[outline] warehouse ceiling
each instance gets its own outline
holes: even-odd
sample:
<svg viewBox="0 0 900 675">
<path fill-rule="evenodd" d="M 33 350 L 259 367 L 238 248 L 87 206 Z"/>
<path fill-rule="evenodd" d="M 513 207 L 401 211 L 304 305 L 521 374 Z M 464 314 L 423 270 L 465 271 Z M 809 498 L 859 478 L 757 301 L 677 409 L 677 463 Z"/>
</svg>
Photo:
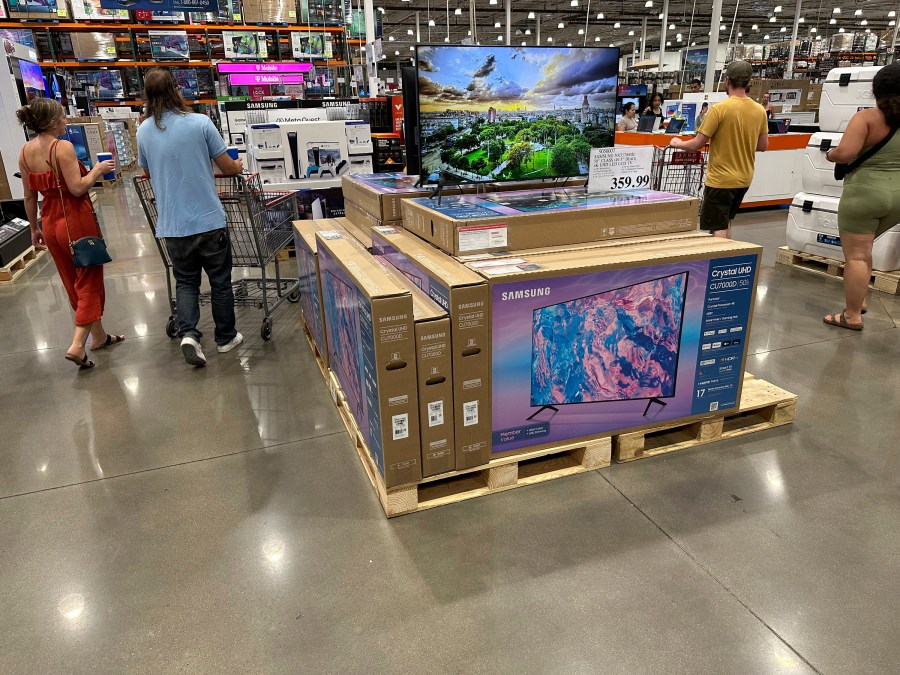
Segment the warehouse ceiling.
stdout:
<svg viewBox="0 0 900 675">
<path fill-rule="evenodd" d="M 540 24 L 540 45 L 620 46 L 625 54 L 640 47 L 643 19 L 647 20 L 647 51 L 656 51 L 660 46 L 662 0 L 605 1 L 573 0 L 550 0 L 543 2 L 511 0 L 511 45 L 537 45 L 538 20 Z M 382 12 L 384 55 L 391 60 L 413 54 L 409 48 L 416 43 L 417 22 L 421 42 L 458 44 L 470 39 L 483 45 L 505 43 L 506 21 L 505 0 L 418 0 L 381 2 L 375 0 L 377 11 Z M 801 4 L 799 34 L 801 38 L 830 37 L 842 29 L 847 32 L 867 31 L 893 37 L 895 13 L 900 10 L 899 0 L 855 0 L 846 4 L 838 0 L 818 1 Z M 738 42 L 753 44 L 773 43 L 790 37 L 797 5 L 794 1 L 783 6 L 757 0 L 724 0 L 718 28 L 721 43 Z M 712 0 L 700 2 L 669 0 L 666 50 L 676 50 L 693 44 L 702 45 L 708 43 Z M 470 6 L 474 7 L 475 25 L 474 35 L 470 34 Z"/>
</svg>

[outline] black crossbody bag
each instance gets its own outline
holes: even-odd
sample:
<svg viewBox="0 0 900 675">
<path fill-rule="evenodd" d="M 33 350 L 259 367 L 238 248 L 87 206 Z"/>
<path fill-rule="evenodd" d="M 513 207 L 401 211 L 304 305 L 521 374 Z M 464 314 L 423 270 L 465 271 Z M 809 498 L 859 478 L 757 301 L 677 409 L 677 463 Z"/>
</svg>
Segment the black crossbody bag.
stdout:
<svg viewBox="0 0 900 675">
<path fill-rule="evenodd" d="M 836 163 L 834 167 L 834 176 L 835 180 L 841 181 L 849 174 L 857 169 L 890 142 L 898 128 L 892 128 L 888 134 L 879 142 L 862 155 L 856 158 L 853 162 L 847 163 Z"/>
</svg>

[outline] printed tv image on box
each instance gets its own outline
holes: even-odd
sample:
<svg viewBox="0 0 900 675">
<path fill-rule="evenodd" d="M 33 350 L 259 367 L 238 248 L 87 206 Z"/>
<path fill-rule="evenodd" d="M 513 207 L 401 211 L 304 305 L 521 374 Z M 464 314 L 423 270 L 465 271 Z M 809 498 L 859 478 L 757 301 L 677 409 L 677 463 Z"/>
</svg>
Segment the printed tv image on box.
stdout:
<svg viewBox="0 0 900 675">
<path fill-rule="evenodd" d="M 417 47 L 419 114 L 423 176 L 440 172 L 460 182 L 503 181 L 587 175 L 591 148 L 613 146 L 619 52 L 618 48 L 497 47 L 448 45 Z"/>
</svg>

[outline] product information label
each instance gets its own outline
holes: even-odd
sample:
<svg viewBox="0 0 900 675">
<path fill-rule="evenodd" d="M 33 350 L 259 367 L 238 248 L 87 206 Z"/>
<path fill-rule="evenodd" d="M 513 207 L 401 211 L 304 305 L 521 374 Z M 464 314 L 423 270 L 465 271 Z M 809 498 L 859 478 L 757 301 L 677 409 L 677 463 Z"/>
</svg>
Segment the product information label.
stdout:
<svg viewBox="0 0 900 675">
<path fill-rule="evenodd" d="M 464 427 L 473 426 L 478 424 L 478 401 L 472 401 L 463 403 Z"/>
<path fill-rule="evenodd" d="M 837 247 L 841 247 L 841 241 L 839 236 L 826 235 L 819 233 L 816 238 L 817 243 L 825 244 Z"/>
<path fill-rule="evenodd" d="M 588 193 L 611 192 L 641 188 L 649 188 L 654 147 L 626 146 L 628 147 L 598 148 L 591 149 L 588 188 Z"/>
<path fill-rule="evenodd" d="M 444 424 L 444 405 L 443 400 L 428 403 L 428 419 L 429 427 L 436 427 Z"/>
<path fill-rule="evenodd" d="M 749 329 L 748 323 L 753 295 L 757 256 L 743 256 L 711 261 L 706 285 L 706 294 L 700 329 L 700 342 L 693 395 L 692 414 L 708 413 L 734 408 L 738 405 L 737 394 L 743 371 L 743 356 Z"/>
<path fill-rule="evenodd" d="M 392 416 L 392 440 L 397 441 L 408 438 L 409 434 L 409 415 L 406 413 Z"/>
<path fill-rule="evenodd" d="M 505 248 L 508 244 L 508 228 L 506 224 L 462 227 L 458 229 L 458 250 L 463 253 L 482 249 Z"/>
</svg>

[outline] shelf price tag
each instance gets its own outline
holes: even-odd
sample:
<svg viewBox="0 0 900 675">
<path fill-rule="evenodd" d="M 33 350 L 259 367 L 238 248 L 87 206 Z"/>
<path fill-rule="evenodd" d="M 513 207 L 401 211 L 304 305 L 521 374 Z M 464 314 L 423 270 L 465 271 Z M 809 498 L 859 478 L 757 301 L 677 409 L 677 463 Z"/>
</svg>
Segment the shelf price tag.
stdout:
<svg viewBox="0 0 900 675">
<path fill-rule="evenodd" d="M 626 146 L 610 148 L 595 148 L 591 150 L 589 171 L 588 192 L 592 193 L 639 189 L 649 189 L 651 185 L 651 171 L 654 147 Z"/>
</svg>

